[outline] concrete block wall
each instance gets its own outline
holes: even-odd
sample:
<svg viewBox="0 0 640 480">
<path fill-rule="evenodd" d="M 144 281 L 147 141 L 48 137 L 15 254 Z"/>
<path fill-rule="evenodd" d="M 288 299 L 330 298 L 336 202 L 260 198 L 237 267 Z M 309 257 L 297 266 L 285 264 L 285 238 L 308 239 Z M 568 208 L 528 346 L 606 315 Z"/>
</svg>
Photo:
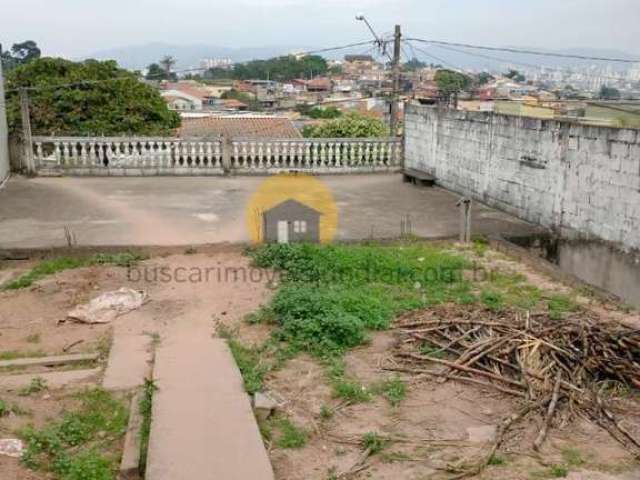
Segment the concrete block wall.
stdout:
<svg viewBox="0 0 640 480">
<path fill-rule="evenodd" d="M 0 65 L 0 185 L 5 180 L 9 173 L 9 161 L 8 138 L 8 134 L 5 105 L 4 83 L 1 63 Z"/>
<path fill-rule="evenodd" d="M 460 112 L 413 104 L 405 109 L 405 166 L 422 170 L 432 174 L 442 186 L 477 199 L 531 222 L 555 229 L 567 235 L 601 239 L 620 244 L 627 248 L 640 248 L 640 130 L 593 127 L 555 121 L 478 112 Z"/>
</svg>

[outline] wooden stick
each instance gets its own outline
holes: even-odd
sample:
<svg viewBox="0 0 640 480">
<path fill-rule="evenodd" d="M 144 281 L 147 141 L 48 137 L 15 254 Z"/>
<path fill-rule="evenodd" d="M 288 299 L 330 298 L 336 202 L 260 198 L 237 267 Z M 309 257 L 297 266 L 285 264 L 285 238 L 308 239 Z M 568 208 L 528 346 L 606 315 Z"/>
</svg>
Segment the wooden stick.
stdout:
<svg viewBox="0 0 640 480">
<path fill-rule="evenodd" d="M 549 404 L 546 417 L 545 422 L 537 437 L 534 442 L 533 447 L 535 451 L 539 451 L 539 450 L 543 443 L 546 438 L 552 419 L 554 415 L 559 398 L 559 394 L 562 377 L 562 370 L 558 370 L 554 387 L 551 401 Z"/>
</svg>

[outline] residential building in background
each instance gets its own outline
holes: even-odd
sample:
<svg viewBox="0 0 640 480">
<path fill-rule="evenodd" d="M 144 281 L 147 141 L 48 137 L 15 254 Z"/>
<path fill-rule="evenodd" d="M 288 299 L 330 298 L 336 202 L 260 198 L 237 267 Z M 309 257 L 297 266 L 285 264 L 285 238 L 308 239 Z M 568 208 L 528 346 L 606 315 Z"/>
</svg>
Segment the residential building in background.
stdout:
<svg viewBox="0 0 640 480">
<path fill-rule="evenodd" d="M 200 68 L 209 70 L 207 69 L 219 68 L 229 70 L 233 68 L 234 63 L 232 59 L 228 57 L 221 58 L 204 58 L 200 60 Z"/>
</svg>

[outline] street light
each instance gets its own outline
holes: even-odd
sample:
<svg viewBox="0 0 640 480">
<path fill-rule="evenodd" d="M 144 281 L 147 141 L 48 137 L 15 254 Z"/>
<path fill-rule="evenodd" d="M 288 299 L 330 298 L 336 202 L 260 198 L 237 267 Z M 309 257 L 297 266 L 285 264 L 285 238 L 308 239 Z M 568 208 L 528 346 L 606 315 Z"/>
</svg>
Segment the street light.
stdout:
<svg viewBox="0 0 640 480">
<path fill-rule="evenodd" d="M 356 14 L 355 20 L 364 22 L 374 37 L 376 44 L 383 54 L 386 54 L 392 62 L 391 57 L 386 50 L 385 43 L 383 39 L 379 37 L 371 25 L 363 14 Z"/>
</svg>

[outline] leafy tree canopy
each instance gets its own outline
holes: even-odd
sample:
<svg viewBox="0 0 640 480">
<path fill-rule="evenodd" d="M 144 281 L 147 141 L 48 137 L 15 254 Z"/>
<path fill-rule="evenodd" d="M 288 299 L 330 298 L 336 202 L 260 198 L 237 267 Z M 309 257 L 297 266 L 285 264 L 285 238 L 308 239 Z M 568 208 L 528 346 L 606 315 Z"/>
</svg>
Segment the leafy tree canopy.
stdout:
<svg viewBox="0 0 640 480">
<path fill-rule="evenodd" d="M 615 88 L 610 87 L 603 85 L 599 92 L 599 98 L 607 100 L 618 100 L 621 98 L 621 94 L 619 90 Z"/>
<path fill-rule="evenodd" d="M 6 89 L 13 92 L 7 99 L 7 112 L 10 130 L 17 131 L 20 127 L 20 108 L 18 95 L 14 91 L 22 87 L 30 87 L 31 120 L 33 132 L 37 134 L 78 135 L 117 135 L 122 134 L 159 135 L 168 134 L 180 125 L 180 118 L 178 114 L 169 110 L 165 102 L 155 89 L 139 81 L 136 75 L 118 67 L 116 61 L 103 61 L 89 60 L 82 62 L 74 62 L 58 58 L 41 58 L 15 68 L 7 74 Z M 73 85 L 61 88 L 56 86 L 69 84 Z"/>
<path fill-rule="evenodd" d="M 505 76 L 505 77 L 513 80 L 517 82 L 524 82 L 527 78 L 517 70 L 512 70 L 503 75 Z"/>
<path fill-rule="evenodd" d="M 241 64 L 236 64 L 233 73 L 235 79 L 268 79 L 279 81 L 287 81 L 293 79 L 327 74 L 328 69 L 327 62 L 323 57 L 311 55 L 298 59 L 292 56 L 286 56 L 278 57 L 267 60 L 255 60 Z"/>
<path fill-rule="evenodd" d="M 408 72 L 420 70 L 427 67 L 429 65 L 426 63 L 421 61 L 414 57 L 408 61 L 403 65 L 403 69 Z"/>
<path fill-rule="evenodd" d="M 17 43 L 13 45 L 10 51 L 3 52 L 0 56 L 5 71 L 8 71 L 19 66 L 41 57 L 41 51 L 35 41 L 28 40 L 21 43 Z"/>
<path fill-rule="evenodd" d="M 342 112 L 337 107 L 333 106 L 327 107 L 314 107 L 307 112 L 309 116 L 314 119 L 334 119 L 342 116 Z"/>
<path fill-rule="evenodd" d="M 163 80 L 176 81 L 177 77 L 175 73 L 171 72 L 167 72 L 167 70 L 163 68 L 157 63 L 151 63 L 147 68 L 147 73 L 145 77 L 148 80 L 154 80 L 159 81 Z"/>
<path fill-rule="evenodd" d="M 479 86 L 480 85 L 484 85 L 490 82 L 490 81 L 495 80 L 493 76 L 487 72 L 481 72 L 481 73 L 477 75 L 477 79 L 476 80 Z"/>
<path fill-rule="evenodd" d="M 325 138 L 365 138 L 384 137 L 389 135 L 388 127 L 381 120 L 360 114 L 356 113 L 348 113 L 342 117 L 328 121 L 316 126 L 307 126 L 303 131 L 304 137 Z"/>
<path fill-rule="evenodd" d="M 436 82 L 441 95 L 449 98 L 451 95 L 456 94 L 468 88 L 471 82 L 470 78 L 463 74 L 450 70 L 443 69 L 436 72 L 435 79 Z"/>
</svg>

